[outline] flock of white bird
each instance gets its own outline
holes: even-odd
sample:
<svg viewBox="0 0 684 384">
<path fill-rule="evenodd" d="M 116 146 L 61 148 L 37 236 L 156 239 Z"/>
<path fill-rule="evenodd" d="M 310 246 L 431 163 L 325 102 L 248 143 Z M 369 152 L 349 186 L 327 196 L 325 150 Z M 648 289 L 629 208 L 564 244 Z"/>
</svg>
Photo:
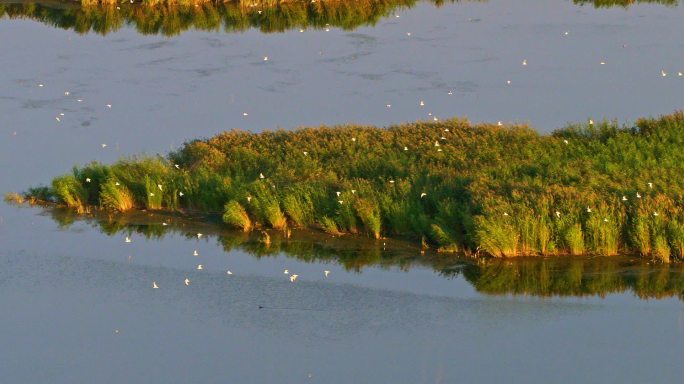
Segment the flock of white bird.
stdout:
<svg viewBox="0 0 684 384">
<path fill-rule="evenodd" d="M 289 269 L 284 269 L 283 274 L 287 276 L 290 282 L 295 283 L 300 276 L 297 274 L 290 273 Z M 152 289 L 158 289 L 160 288 L 159 284 L 156 280 L 152 280 Z M 183 281 L 184 286 L 190 286 L 193 282 L 187 277 Z M 328 278 L 331 273 L 331 271 L 327 269 L 323 271 L 324 278 Z M 200 271 L 205 269 L 203 264 L 197 264 L 196 269 Z M 128 236 L 125 236 L 124 241 L 126 243 L 132 243 L 132 239 Z M 194 250 L 191 254 L 195 257 L 199 257 L 200 255 L 198 250 Z M 231 277 L 234 273 L 230 270 L 226 270 L 226 275 Z M 203 237 L 203 233 L 197 233 L 197 239 Z M 129 258 L 130 261 L 130 255 Z"/>
</svg>

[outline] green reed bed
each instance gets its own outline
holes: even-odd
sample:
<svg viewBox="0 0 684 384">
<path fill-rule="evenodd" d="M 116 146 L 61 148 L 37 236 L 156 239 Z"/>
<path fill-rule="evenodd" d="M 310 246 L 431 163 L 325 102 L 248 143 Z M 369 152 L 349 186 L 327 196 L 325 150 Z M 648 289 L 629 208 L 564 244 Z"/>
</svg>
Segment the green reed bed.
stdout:
<svg viewBox="0 0 684 384">
<path fill-rule="evenodd" d="M 111 165 L 90 163 L 54 180 L 51 186 L 33 189 L 23 195 L 26 199 L 47 200 L 84 212 L 95 207 L 112 210 L 143 209 L 222 214 L 227 225 L 246 231 L 261 228 L 284 229 L 294 227 L 318 228 L 331 234 L 360 233 L 376 239 L 395 236 L 409 238 L 440 250 L 508 257 L 520 256 L 636 253 L 663 261 L 680 260 L 684 251 L 684 150 L 684 113 L 640 120 L 633 126 L 621 126 L 613 122 L 572 125 L 545 136 L 524 125 L 502 127 L 487 124 L 475 125 L 456 119 L 439 122 L 420 122 L 381 128 L 354 125 L 256 133 L 229 131 L 208 139 L 192 141 L 165 157 L 125 159 Z"/>
</svg>

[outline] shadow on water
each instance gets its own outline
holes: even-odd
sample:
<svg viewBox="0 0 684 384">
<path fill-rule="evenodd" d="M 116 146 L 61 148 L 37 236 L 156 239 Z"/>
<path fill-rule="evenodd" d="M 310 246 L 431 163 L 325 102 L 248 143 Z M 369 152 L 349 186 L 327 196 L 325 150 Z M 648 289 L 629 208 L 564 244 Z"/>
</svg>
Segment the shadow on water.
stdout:
<svg viewBox="0 0 684 384">
<path fill-rule="evenodd" d="M 192 240 L 199 232 L 215 238 L 225 251 L 240 250 L 258 258 L 283 256 L 307 263 L 326 261 L 338 263 L 348 271 L 359 272 L 366 268 L 397 268 L 407 271 L 415 267 L 430 268 L 445 278 L 464 277 L 479 293 L 499 295 L 526 295 L 543 297 L 564 296 L 601 296 L 630 292 L 640 299 L 656 299 L 676 297 L 684 301 L 684 264 L 670 265 L 628 256 L 602 257 L 583 257 L 571 256 L 518 258 L 514 259 L 472 259 L 459 255 L 422 251 L 416 245 L 395 240 L 376 240 L 359 236 L 332 237 L 323 233 L 305 230 L 294 230 L 289 238 L 281 231 L 268 231 L 270 243 L 265 243 L 261 232 L 244 233 L 226 229 L 211 217 L 191 218 L 142 212 L 112 215 L 95 214 L 84 217 L 69 209 L 49 208 L 44 211 L 63 229 L 78 221 L 84 221 L 108 236 L 137 234 L 148 239 L 161 239 L 168 235 L 182 235 Z"/>
<path fill-rule="evenodd" d="M 255 28 L 265 33 L 283 32 L 294 29 L 323 29 L 332 27 L 350 30 L 363 26 L 373 26 L 382 19 L 402 10 L 415 6 L 421 0 L 343 0 L 275 2 L 262 0 L 251 1 L 243 0 L 220 2 L 209 1 L 188 4 L 184 3 L 162 3 L 152 4 L 123 2 L 119 4 L 87 5 L 82 6 L 76 1 L 14 1 L 0 2 L 0 17 L 35 20 L 54 27 L 71 30 L 81 34 L 92 32 L 105 35 L 127 26 L 134 27 L 140 34 L 161 34 L 167 36 L 177 35 L 187 30 L 241 32 Z M 636 3 L 654 3 L 673 6 L 678 4 L 679 0 L 572 0 L 577 5 L 592 5 L 597 8 L 614 7 L 628 7 Z M 448 3 L 461 2 L 487 2 L 487 0 L 424 0 L 438 6 Z"/>
</svg>

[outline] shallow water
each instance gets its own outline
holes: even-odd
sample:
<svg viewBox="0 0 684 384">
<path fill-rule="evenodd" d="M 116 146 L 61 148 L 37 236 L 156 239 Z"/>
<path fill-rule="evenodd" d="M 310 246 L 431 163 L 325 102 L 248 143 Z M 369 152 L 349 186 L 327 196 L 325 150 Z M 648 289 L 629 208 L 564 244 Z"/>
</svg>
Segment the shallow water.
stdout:
<svg viewBox="0 0 684 384">
<path fill-rule="evenodd" d="M 666 296 L 638 294 L 643 280 L 630 278 L 584 296 L 562 296 L 513 279 L 504 288 L 483 285 L 472 274 L 446 277 L 431 265 L 419 262 L 404 270 L 390 262 L 353 271 L 331 258 L 307 262 L 282 254 L 258 259 L 241 247 L 226 252 L 213 234 L 198 240 L 174 233 L 160 239 L 147 239 L 135 232 L 126 244 L 123 233 L 107 236 L 91 223 L 80 221 L 63 228 L 39 209 L 12 207 L 0 202 L 0 333 L 2 382 L 340 382 L 448 383 L 455 382 L 575 382 L 579 381 L 674 382 L 684 374 L 678 357 L 684 342 L 684 314 L 678 286 L 668 288 Z M 682 6 L 634 5 L 628 8 L 596 9 L 563 1 L 499 1 L 434 5 L 424 2 L 381 19 L 376 26 L 345 31 L 335 28 L 265 34 L 253 29 L 240 33 L 188 31 L 177 36 L 141 35 L 128 26 L 104 36 L 92 33 L 83 35 L 29 20 L 0 19 L 0 192 L 22 190 L 91 160 L 110 161 L 138 153 L 164 153 L 188 140 L 235 127 L 252 130 L 353 122 L 383 125 L 436 117 L 466 116 L 475 121 L 528 121 L 545 133 L 570 121 L 606 117 L 629 121 L 638 117 L 672 112 L 684 98 L 684 64 Z M 626 273 L 620 266 L 597 270 L 602 279 Z M 639 276 L 658 276 L 664 269 L 641 265 Z M 293 285 L 282 272 L 285 267 L 301 276 Z M 673 267 L 665 275 L 679 277 L 682 270 Z"/>
</svg>

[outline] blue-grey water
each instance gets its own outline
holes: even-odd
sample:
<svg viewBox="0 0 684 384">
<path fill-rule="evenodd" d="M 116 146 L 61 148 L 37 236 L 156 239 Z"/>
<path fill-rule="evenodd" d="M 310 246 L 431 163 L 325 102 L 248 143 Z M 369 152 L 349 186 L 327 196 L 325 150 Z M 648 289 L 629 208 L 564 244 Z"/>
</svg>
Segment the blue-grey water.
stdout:
<svg viewBox="0 0 684 384">
<path fill-rule="evenodd" d="M 305 263 L 285 256 L 258 259 L 243 251 L 224 252 L 213 236 L 190 240 L 178 234 L 155 240 L 134 235 L 128 244 L 123 235 L 107 236 L 85 221 L 63 229 L 39 209 L 0 206 L 0 382 L 13 383 L 193 383 L 269 383 L 678 382 L 684 374 L 680 356 L 684 342 L 684 307 L 678 298 L 641 300 L 630 291 L 590 297 L 539 297 L 532 295 L 488 295 L 479 292 L 460 275 L 449 280 L 426 266 L 376 268 L 351 273 L 334 262 Z M 415 120 L 461 116 L 476 121 L 527 122 L 544 133 L 572 122 L 606 118 L 629 122 L 639 117 L 668 113 L 682 107 L 684 92 L 684 6 L 636 4 L 626 8 L 596 9 L 567 1 L 499 0 L 446 4 L 439 8 L 427 3 L 400 10 L 374 25 L 349 31 L 333 28 L 265 34 L 253 29 L 240 33 L 188 31 L 176 36 L 142 35 L 129 26 L 106 35 L 79 34 L 30 20 L 0 20 L 0 192 L 19 191 L 92 160 L 107 162 L 139 153 L 164 153 L 188 140 L 235 128 L 255 131 L 320 124 L 365 123 L 383 125 Z M 301 277 L 293 284 L 282 271 L 286 268 Z"/>
</svg>

